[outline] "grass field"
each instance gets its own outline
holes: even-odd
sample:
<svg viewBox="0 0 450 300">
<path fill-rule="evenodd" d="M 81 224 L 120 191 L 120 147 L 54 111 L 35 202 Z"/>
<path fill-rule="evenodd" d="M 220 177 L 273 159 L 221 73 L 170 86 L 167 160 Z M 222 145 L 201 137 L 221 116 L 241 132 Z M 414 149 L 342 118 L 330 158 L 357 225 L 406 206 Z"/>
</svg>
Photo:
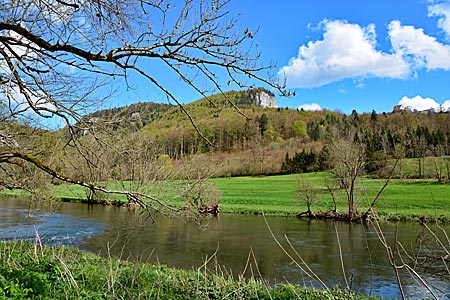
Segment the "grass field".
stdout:
<svg viewBox="0 0 450 300">
<path fill-rule="evenodd" d="M 298 185 L 299 175 L 281 175 L 279 176 L 245 177 L 219 178 L 211 179 L 222 193 L 221 210 L 226 213 L 261 213 L 281 215 L 296 215 L 306 210 L 305 201 L 295 191 Z M 450 184 L 439 183 L 435 180 L 397 179 L 391 181 L 381 196 L 375 208 L 379 215 L 391 219 L 417 219 L 423 216 L 434 219 L 438 218 L 444 221 L 450 221 Z M 328 173 L 319 173 L 302 174 L 305 181 L 311 182 L 317 193 L 318 199 L 312 206 L 313 212 L 325 212 L 333 209 L 332 197 L 325 187 L 324 180 Z M 357 183 L 356 203 L 360 211 L 364 212 L 384 184 L 384 180 L 361 177 Z M 73 200 L 86 198 L 85 190 L 77 186 L 60 185 L 48 192 L 56 198 Z M 338 211 L 347 212 L 346 194 L 342 189 L 336 193 L 337 197 Z M 15 190 L 11 194 L 3 190 L 2 195 L 18 195 Z M 111 184 L 107 187 L 120 189 L 122 187 Z M 119 197 L 118 200 L 126 200 Z M 181 202 L 175 201 L 175 205 Z"/>
<path fill-rule="evenodd" d="M 299 175 L 286 175 L 282 176 L 221 178 L 213 180 L 223 194 L 221 209 L 225 212 L 267 213 L 282 214 L 297 214 L 306 210 L 305 202 L 295 191 Z M 450 185 L 438 183 L 434 180 L 392 180 L 382 194 L 375 208 L 380 215 L 390 217 L 399 216 L 403 218 L 416 218 L 424 216 L 432 218 L 450 219 Z M 357 201 L 360 211 L 365 211 L 385 182 L 384 180 L 363 177 L 358 180 Z M 333 209 L 332 197 L 325 187 L 324 180 L 326 173 L 303 174 L 304 180 L 311 182 L 317 190 L 318 200 L 312 207 L 313 211 L 328 211 Z M 347 209 L 346 196 L 343 191 L 338 191 L 338 210 L 344 213 Z"/>
</svg>

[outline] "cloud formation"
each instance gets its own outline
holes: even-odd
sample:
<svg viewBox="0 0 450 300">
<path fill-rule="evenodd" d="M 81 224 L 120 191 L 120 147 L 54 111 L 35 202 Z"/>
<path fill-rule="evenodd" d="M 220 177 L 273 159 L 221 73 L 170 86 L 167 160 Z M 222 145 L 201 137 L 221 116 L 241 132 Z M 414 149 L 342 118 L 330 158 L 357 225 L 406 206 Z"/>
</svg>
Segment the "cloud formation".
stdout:
<svg viewBox="0 0 450 300">
<path fill-rule="evenodd" d="M 319 104 L 315 103 L 310 103 L 312 104 L 304 104 L 298 107 L 299 110 L 303 109 L 305 111 L 318 111 L 322 110 L 322 109 Z"/>
<path fill-rule="evenodd" d="M 286 76 L 288 88 L 312 88 L 321 86 L 348 78 L 359 79 L 378 77 L 379 78 L 407 79 L 416 74 L 417 70 L 424 69 L 428 71 L 440 69 L 450 71 L 450 45 L 439 42 L 436 38 L 426 34 L 423 29 L 402 25 L 400 21 L 394 20 L 388 26 L 388 35 L 392 48 L 388 53 L 376 49 L 376 36 L 375 25 L 371 24 L 363 28 L 358 24 L 351 24 L 343 20 L 330 21 L 325 19 L 321 24 L 323 31 L 323 40 L 311 41 L 300 47 L 297 57 L 291 58 L 288 64 L 279 70 L 279 76 Z M 450 38 L 450 4 L 437 4 L 429 6 L 429 15 L 439 17 L 438 24 Z"/>
<path fill-rule="evenodd" d="M 417 29 L 412 26 L 404 26 L 398 21 L 392 21 L 389 26 L 389 34 L 391 41 L 393 51 L 402 55 L 410 58 L 410 63 L 414 69 L 424 68 L 428 70 L 441 69 L 448 71 L 450 68 L 450 46 L 440 43 L 435 38 L 425 34 L 423 29 Z"/>
<path fill-rule="evenodd" d="M 450 3 L 436 3 L 438 4 L 433 4 L 428 7 L 428 16 L 431 17 L 438 17 L 438 22 L 437 24 L 439 28 L 443 30 L 449 39 L 450 35 Z"/>
<path fill-rule="evenodd" d="M 442 108 L 446 111 L 450 111 L 450 100 L 447 100 L 443 102 L 441 106 L 442 106 Z"/>
<path fill-rule="evenodd" d="M 429 98 L 423 98 L 422 96 L 418 95 L 416 97 L 410 98 L 406 96 L 405 96 L 400 100 L 398 104 L 403 106 L 404 107 L 408 107 L 412 109 L 413 110 L 422 111 L 427 110 L 432 108 L 436 110 L 438 110 L 440 106 L 440 105 L 435 99 Z M 443 104 L 450 106 L 450 101 L 447 101 Z M 441 106 L 445 109 L 449 109 L 447 108 L 443 105 Z"/>
<path fill-rule="evenodd" d="M 297 57 L 291 59 L 287 66 L 282 67 L 278 74 L 287 76 L 287 83 L 289 87 L 309 88 L 322 86 L 326 84 L 347 78 L 364 77 L 405 78 L 409 75 L 409 66 L 400 54 L 394 53 L 393 54 L 385 53 L 376 50 L 376 39 L 375 26 L 371 24 L 364 28 L 357 24 L 350 24 L 342 20 L 330 21 L 326 20 L 321 23 L 324 29 L 323 40 L 310 42 L 306 45 L 301 46 Z"/>
</svg>

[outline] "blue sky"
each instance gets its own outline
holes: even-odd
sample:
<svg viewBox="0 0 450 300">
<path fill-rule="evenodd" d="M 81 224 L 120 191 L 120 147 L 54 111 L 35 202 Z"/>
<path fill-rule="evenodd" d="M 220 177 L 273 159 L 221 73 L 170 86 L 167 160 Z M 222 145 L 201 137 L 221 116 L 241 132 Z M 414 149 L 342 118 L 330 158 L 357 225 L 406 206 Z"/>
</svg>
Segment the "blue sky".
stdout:
<svg viewBox="0 0 450 300">
<path fill-rule="evenodd" d="M 239 26 L 257 32 L 255 40 L 262 55 L 261 63 L 267 64 L 274 61 L 277 65 L 273 73 L 287 76 L 288 88 L 297 92 L 295 97 L 277 99 L 279 107 L 338 110 L 348 114 L 354 109 L 358 112 L 390 112 L 394 106 L 399 104 L 421 110 L 442 105 L 446 108 L 450 107 L 450 0 L 441 1 L 433 0 L 296 0 L 263 1 L 253 0 L 231 0 L 227 7 L 231 15 L 239 15 Z M 138 101 L 168 102 L 164 94 L 148 88 L 148 84 L 136 80 L 137 89 L 119 94 L 114 105 L 123 105 Z M 170 85 L 177 98 L 185 103 L 199 99 L 200 95 L 176 82 L 172 74 L 160 74 L 164 82 L 174 81 Z"/>
<path fill-rule="evenodd" d="M 278 65 L 277 71 L 287 75 L 288 87 L 296 90 L 297 96 L 287 99 L 278 98 L 279 106 L 284 107 L 324 108 L 349 113 L 354 109 L 360 112 L 369 112 L 373 109 L 378 112 L 391 111 L 394 105 L 402 104 L 419 110 L 438 105 L 450 106 L 450 74 L 450 1 L 404 0 L 349 0 L 345 1 L 321 0 L 310 1 L 306 0 L 264 1 L 230 1 L 231 11 L 241 13 L 240 21 L 252 28 L 259 28 L 256 40 L 266 61 L 275 60 Z"/>
<path fill-rule="evenodd" d="M 224 9 L 228 10 L 230 16 L 239 16 L 237 31 L 247 28 L 256 33 L 254 41 L 262 55 L 261 64 L 277 63 L 272 73 L 281 77 L 287 76 L 288 89 L 296 92 L 296 96 L 288 98 L 278 97 L 278 107 L 300 108 L 311 110 L 325 109 L 336 110 L 349 114 L 354 110 L 360 113 L 374 110 L 379 113 L 392 111 L 393 107 L 399 104 L 419 110 L 442 107 L 450 110 L 450 0 L 266 0 L 230 0 Z M 98 101 L 98 107 L 88 106 L 86 112 L 102 108 L 128 105 L 133 103 L 150 101 L 168 103 L 167 96 L 144 77 L 131 71 L 126 83 L 120 78 L 111 79 L 111 84 L 103 86 L 93 95 L 97 98 L 108 98 L 106 102 Z M 179 75 L 170 70 L 162 61 L 150 59 L 140 61 L 140 67 L 171 91 L 181 103 L 187 103 L 200 99 L 201 95 L 182 81 Z M 218 74 L 224 89 L 239 89 L 236 85 L 227 86 L 227 81 Z M 206 79 L 195 80 L 201 89 L 209 86 Z M 166 0 L 174 4 L 171 8 L 183 4 L 183 0 Z M 149 21 L 157 24 L 159 16 L 149 15 Z M 24 102 L 24 98 L 17 94 L 18 103 Z M 250 82 L 258 86 L 265 86 L 260 82 Z M 54 120 L 45 120 L 53 126 Z M 56 127 L 65 125 L 59 122 Z"/>
</svg>

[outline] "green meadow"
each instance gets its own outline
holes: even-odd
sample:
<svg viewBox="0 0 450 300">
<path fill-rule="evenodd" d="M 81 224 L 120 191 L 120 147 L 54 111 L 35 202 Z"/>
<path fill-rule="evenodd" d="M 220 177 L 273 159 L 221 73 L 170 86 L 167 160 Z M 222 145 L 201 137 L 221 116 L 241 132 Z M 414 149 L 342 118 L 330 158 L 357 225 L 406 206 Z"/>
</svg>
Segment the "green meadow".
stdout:
<svg viewBox="0 0 450 300">
<path fill-rule="evenodd" d="M 311 173 L 300 175 L 290 175 L 259 177 L 218 178 L 213 180 L 222 193 L 221 208 L 223 212 L 280 214 L 285 215 L 293 215 L 306 211 L 305 201 L 301 194 L 296 192 L 299 187 L 299 177 L 303 175 L 303 180 L 312 183 L 317 195 L 317 200 L 312 206 L 313 212 L 324 212 L 332 210 L 334 206 L 331 194 L 327 189 L 324 180 L 326 173 Z M 450 220 L 450 185 L 439 183 L 435 180 L 402 180 L 396 179 L 391 181 L 380 196 L 374 208 L 380 216 L 391 219 L 404 219 L 425 217 L 435 219 Z M 384 185 L 386 180 L 359 177 L 357 187 L 357 201 L 360 212 L 366 211 L 370 204 Z M 346 196 L 344 190 L 337 190 L 336 195 L 338 211 L 343 212 L 347 210 Z"/>
<path fill-rule="evenodd" d="M 296 191 L 302 188 L 298 184 L 300 176 L 313 187 L 317 199 L 311 206 L 314 213 L 331 211 L 334 207 L 332 197 L 325 184 L 325 178 L 330 174 L 322 172 L 298 175 L 286 175 L 251 177 L 241 177 L 219 178 L 210 179 L 221 192 L 222 196 L 220 206 L 222 213 L 242 213 L 293 216 L 305 211 L 307 208 L 301 192 Z M 397 220 L 417 219 L 423 217 L 445 221 L 450 221 L 450 184 L 439 183 L 436 179 L 392 179 L 379 198 L 375 206 L 375 210 L 382 219 Z M 385 180 L 366 177 L 359 177 L 357 184 L 356 200 L 360 212 L 366 211 L 369 205 L 376 196 L 384 184 Z M 86 198 L 86 192 L 84 188 L 72 185 L 60 185 L 47 192 L 55 198 L 73 201 L 78 201 Z M 346 193 L 338 189 L 335 194 L 338 212 L 347 212 Z M 182 205 L 182 201 L 174 196 L 174 192 L 168 197 L 170 189 L 165 192 L 161 192 L 161 198 L 175 205 Z M 126 201 L 124 197 L 115 196 L 109 196 L 108 200 Z M 16 196 L 21 195 L 16 191 L 3 191 L 2 194 Z M 106 187 L 116 189 L 123 189 L 123 186 L 110 183 Z"/>
</svg>

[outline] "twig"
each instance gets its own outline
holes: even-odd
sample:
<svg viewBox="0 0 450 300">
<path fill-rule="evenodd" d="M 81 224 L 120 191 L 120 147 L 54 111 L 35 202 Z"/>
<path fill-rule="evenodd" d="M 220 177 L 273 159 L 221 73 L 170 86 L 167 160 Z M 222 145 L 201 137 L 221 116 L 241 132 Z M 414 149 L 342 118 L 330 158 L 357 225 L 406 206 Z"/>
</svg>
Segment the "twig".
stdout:
<svg viewBox="0 0 450 300">
<path fill-rule="evenodd" d="M 329 289 L 326 285 L 316 274 L 312 273 L 312 275 L 301 266 L 289 253 L 281 244 L 275 236 L 269 224 L 268 223 L 266 218 L 264 212 L 262 212 L 263 218 L 270 233 L 273 239 L 280 248 L 291 260 L 302 272 L 308 275 L 311 279 L 316 280 L 319 282 L 326 291 L 329 291 Z M 332 295 L 330 292 L 330 296 L 332 297 Z"/>
<path fill-rule="evenodd" d="M 341 266 L 343 274 L 344 279 L 346 284 L 347 290 L 351 291 L 350 290 L 350 289 L 347 278 L 345 270 L 343 258 L 342 249 L 340 241 L 339 236 L 337 229 L 336 223 L 334 223 L 334 227 L 338 244 L 339 251 L 340 257 Z"/>
</svg>

